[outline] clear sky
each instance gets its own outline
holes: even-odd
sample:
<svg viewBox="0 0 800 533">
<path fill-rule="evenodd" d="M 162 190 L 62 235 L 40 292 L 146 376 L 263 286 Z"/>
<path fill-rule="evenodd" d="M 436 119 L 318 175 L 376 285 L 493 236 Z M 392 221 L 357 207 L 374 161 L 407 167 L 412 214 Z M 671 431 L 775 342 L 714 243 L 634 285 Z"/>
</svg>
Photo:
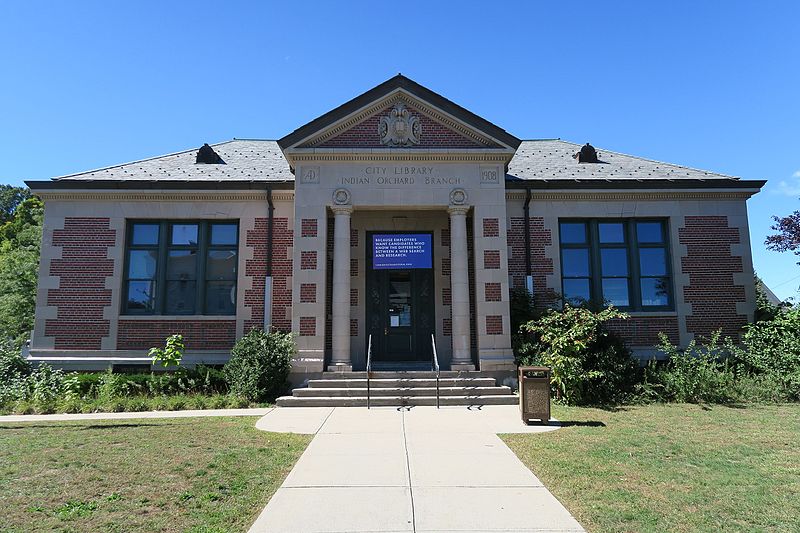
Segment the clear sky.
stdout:
<svg viewBox="0 0 800 533">
<path fill-rule="evenodd" d="M 277 138 L 400 72 L 524 139 L 556 137 L 621 152 L 770 182 L 749 204 L 751 239 L 756 270 L 780 297 L 799 296 L 800 272 L 796 256 L 765 251 L 763 244 L 772 216 L 800 209 L 800 76 L 799 1 L 541 2 L 306 2 L 117 2 L 4 0 L 0 7 L 0 183 L 17 184 L 181 150 L 236 137 Z"/>
</svg>

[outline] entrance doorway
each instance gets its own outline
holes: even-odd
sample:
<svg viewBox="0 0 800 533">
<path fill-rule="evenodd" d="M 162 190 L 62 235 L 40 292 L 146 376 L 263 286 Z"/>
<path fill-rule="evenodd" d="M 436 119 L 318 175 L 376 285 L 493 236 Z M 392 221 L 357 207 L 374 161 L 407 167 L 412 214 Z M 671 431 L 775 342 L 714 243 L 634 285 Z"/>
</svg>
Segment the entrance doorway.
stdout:
<svg viewBox="0 0 800 533">
<path fill-rule="evenodd" d="M 367 335 L 372 335 L 372 361 L 378 368 L 395 369 L 428 368 L 432 359 L 431 336 L 434 332 L 435 316 L 433 272 L 432 263 L 432 233 L 405 233 L 369 232 L 368 239 L 366 282 L 367 295 L 366 312 Z M 407 257 L 409 251 L 417 257 Z M 393 268 L 406 265 L 408 268 Z"/>
</svg>

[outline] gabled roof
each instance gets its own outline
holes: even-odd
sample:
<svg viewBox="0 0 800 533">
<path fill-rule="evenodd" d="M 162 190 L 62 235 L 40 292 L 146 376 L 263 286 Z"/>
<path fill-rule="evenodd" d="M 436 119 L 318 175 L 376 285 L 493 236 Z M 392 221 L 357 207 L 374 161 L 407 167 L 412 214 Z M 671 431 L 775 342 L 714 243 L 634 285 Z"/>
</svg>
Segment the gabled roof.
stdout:
<svg viewBox="0 0 800 533">
<path fill-rule="evenodd" d="M 342 120 L 375 102 L 383 99 L 398 90 L 406 93 L 439 109 L 472 128 L 514 149 L 518 147 L 521 141 L 501 128 L 425 87 L 402 75 L 399 74 L 302 126 L 291 133 L 278 140 L 279 147 L 284 150 L 294 147 L 318 133 L 323 131 Z"/>
</svg>

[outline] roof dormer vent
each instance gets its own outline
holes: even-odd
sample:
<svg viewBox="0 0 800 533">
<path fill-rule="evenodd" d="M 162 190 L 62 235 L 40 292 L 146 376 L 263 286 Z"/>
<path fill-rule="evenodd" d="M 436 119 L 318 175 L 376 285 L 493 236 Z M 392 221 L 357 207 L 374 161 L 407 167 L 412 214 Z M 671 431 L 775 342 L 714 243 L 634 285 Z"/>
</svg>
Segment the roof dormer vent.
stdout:
<svg viewBox="0 0 800 533">
<path fill-rule="evenodd" d="M 212 147 L 205 143 L 198 151 L 196 157 L 196 164 L 225 164 L 221 157 L 214 151 Z"/>
<path fill-rule="evenodd" d="M 587 143 L 582 147 L 581 147 L 580 151 L 574 154 L 573 158 L 577 159 L 579 163 L 598 163 L 598 154 L 595 148 L 588 143 Z"/>
</svg>

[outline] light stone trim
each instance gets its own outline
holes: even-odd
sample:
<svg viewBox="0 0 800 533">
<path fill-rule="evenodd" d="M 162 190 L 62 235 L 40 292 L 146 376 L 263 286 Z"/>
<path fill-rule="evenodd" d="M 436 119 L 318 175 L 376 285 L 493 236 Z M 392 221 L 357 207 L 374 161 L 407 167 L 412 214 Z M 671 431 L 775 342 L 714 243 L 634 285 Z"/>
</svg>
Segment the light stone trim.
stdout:
<svg viewBox="0 0 800 533">
<path fill-rule="evenodd" d="M 704 199 L 711 200 L 748 199 L 759 191 L 747 189 L 734 191 L 726 190 L 700 191 L 631 191 L 625 192 L 597 190 L 569 192 L 531 192 L 531 201 L 544 201 L 585 200 L 594 201 L 601 200 L 605 201 L 646 200 Z M 525 200 L 525 192 L 509 191 L 505 193 L 507 200 Z"/>
<path fill-rule="evenodd" d="M 512 154 L 507 152 L 500 153 L 494 152 L 470 152 L 466 151 L 458 152 L 453 151 L 441 152 L 424 152 L 419 149 L 413 149 L 413 151 L 399 152 L 395 148 L 390 150 L 377 153 L 361 152 L 357 153 L 351 152 L 326 152 L 286 153 L 287 157 L 293 165 L 308 162 L 348 162 L 371 163 L 401 161 L 416 161 L 440 163 L 457 162 L 471 162 L 484 163 L 489 162 L 506 164 L 511 158 Z"/>
<path fill-rule="evenodd" d="M 401 104 L 411 105 L 430 118 L 479 143 L 485 145 L 496 144 L 500 146 L 506 146 L 505 144 L 494 138 L 480 134 L 470 127 L 419 99 L 401 89 L 396 89 L 392 93 L 357 112 L 336 125 L 320 133 L 311 136 L 299 142 L 294 146 L 312 146 L 321 144 L 354 126 L 369 117 L 392 105 Z"/>
<path fill-rule="evenodd" d="M 36 195 L 44 201 L 58 200 L 63 201 L 143 201 L 150 202 L 183 201 L 195 202 L 200 201 L 251 201 L 266 202 L 268 197 L 267 192 L 250 192 L 246 193 L 226 192 L 199 192 L 193 193 L 161 191 L 144 193 L 132 192 L 37 192 Z M 294 201 L 294 191 L 282 191 L 278 193 L 273 192 L 272 197 L 273 201 Z"/>
</svg>

